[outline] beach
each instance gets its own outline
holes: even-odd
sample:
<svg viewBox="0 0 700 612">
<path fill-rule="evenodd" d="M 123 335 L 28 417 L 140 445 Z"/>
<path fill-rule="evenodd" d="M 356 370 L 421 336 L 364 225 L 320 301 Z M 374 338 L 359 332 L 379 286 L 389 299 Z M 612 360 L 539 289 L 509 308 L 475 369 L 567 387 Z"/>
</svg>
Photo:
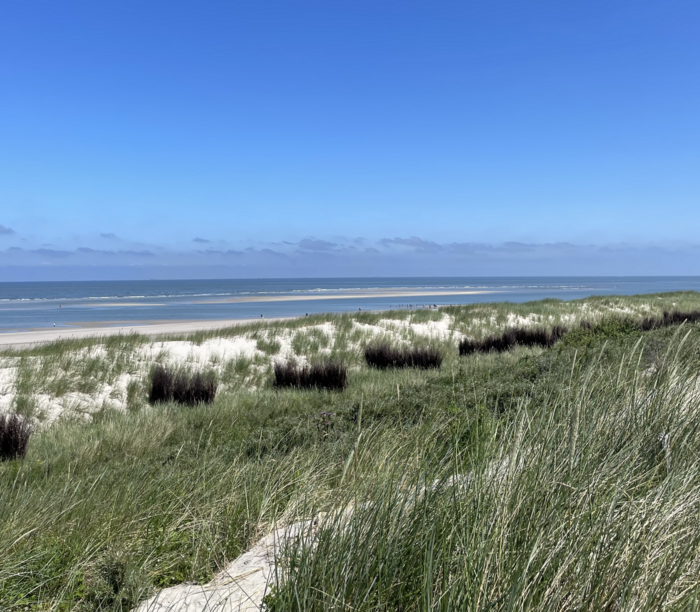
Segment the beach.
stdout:
<svg viewBox="0 0 700 612">
<path fill-rule="evenodd" d="M 74 327 L 70 328 L 63 327 L 46 329 L 42 328 L 16 332 L 0 333 L 0 348 L 24 348 L 39 344 L 60 340 L 133 334 L 135 333 L 149 336 L 172 335 L 183 335 L 201 331 L 213 330 L 227 327 L 244 325 L 262 321 L 278 321 L 285 320 L 292 317 L 279 317 L 268 319 L 241 319 L 197 321 L 168 321 L 144 322 L 140 324 L 131 323 L 124 325 L 115 324 L 111 325 L 102 323 L 78 324 Z"/>
</svg>

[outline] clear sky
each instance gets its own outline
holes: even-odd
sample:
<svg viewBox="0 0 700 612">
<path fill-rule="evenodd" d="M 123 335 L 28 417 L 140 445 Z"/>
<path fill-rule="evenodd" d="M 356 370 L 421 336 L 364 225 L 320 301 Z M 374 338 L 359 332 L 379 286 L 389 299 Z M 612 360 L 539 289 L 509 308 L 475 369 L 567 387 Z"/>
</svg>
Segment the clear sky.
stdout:
<svg viewBox="0 0 700 612">
<path fill-rule="evenodd" d="M 696 1 L 371 1 L 42 1 L 4 2 L 0 8 L 0 280 L 77 277 L 276 276 L 404 274 L 700 274 L 700 4 Z"/>
</svg>

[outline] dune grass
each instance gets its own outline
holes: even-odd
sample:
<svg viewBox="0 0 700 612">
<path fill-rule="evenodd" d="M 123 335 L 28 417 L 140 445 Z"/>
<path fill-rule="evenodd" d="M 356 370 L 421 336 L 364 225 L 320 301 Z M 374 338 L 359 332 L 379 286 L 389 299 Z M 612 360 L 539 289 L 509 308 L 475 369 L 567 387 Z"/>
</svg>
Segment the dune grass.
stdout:
<svg viewBox="0 0 700 612">
<path fill-rule="evenodd" d="M 24 458 L 32 431 L 31 425 L 27 419 L 15 413 L 0 415 L 0 461 Z"/>
<path fill-rule="evenodd" d="M 172 402 L 192 406 L 203 403 L 208 404 L 214 401 L 218 385 L 215 374 L 211 372 L 190 372 L 182 370 L 176 371 L 157 363 L 151 375 L 151 388 L 148 401 L 152 404 L 167 402 Z"/>
<path fill-rule="evenodd" d="M 503 333 L 490 335 L 478 340 L 470 338 L 465 338 L 460 341 L 458 347 L 459 355 L 469 355 L 476 352 L 487 353 L 491 351 L 502 352 L 510 350 L 516 346 L 530 347 L 549 348 L 557 342 L 568 332 L 567 328 L 560 325 L 556 325 L 550 329 L 541 327 L 519 328 L 507 328 Z"/>
<path fill-rule="evenodd" d="M 404 347 L 397 347 L 384 343 L 366 345 L 364 352 L 365 360 L 368 366 L 380 369 L 397 368 L 418 368 L 423 369 L 440 368 L 443 360 L 442 354 L 435 346 L 419 347 L 414 346 Z"/>
<path fill-rule="evenodd" d="M 310 365 L 298 366 L 292 362 L 277 362 L 274 366 L 274 386 L 279 389 L 285 388 L 308 389 L 319 389 L 341 391 L 348 386 L 348 376 L 347 367 L 340 363 L 327 361 Z"/>
<path fill-rule="evenodd" d="M 619 357 L 618 368 L 610 368 L 606 359 L 595 357 L 573 366 L 567 385 L 551 388 L 547 398 L 537 405 L 524 399 L 507 418 L 483 427 L 477 439 L 458 419 L 432 432 L 421 445 L 406 444 L 385 458 L 384 469 L 337 493 L 333 507 L 341 509 L 324 522 L 313 547 L 292 544 L 285 554 L 290 575 L 266 601 L 270 610 L 333 610 L 339 603 L 352 610 L 625 610 L 696 609 L 699 588 L 700 534 L 696 520 L 700 506 L 700 476 L 698 469 L 697 361 L 678 359 L 684 337 L 677 337 L 669 346 L 665 368 L 645 381 L 636 365 L 644 350 L 641 343 Z M 320 507 L 309 505 L 308 514 Z"/>
<path fill-rule="evenodd" d="M 342 394 L 315 389 L 274 389 L 270 363 L 243 357 L 221 365 L 223 387 L 212 403 L 183 407 L 173 401 L 147 406 L 144 386 L 132 385 L 132 410 L 101 409 L 88 420 L 63 418 L 31 435 L 25 459 L 0 462 L 0 610 L 130 610 L 156 589 L 186 581 L 205 581 L 277 524 L 324 515 L 314 547 L 290 547 L 281 558 L 281 581 L 266 601 L 270 610 L 693 610 L 700 593 L 700 464 L 700 329 L 693 323 L 641 330 L 637 322 L 676 307 L 689 313 L 700 305 L 697 295 L 606 298 L 612 306 L 607 316 L 603 300 L 494 306 L 501 330 L 517 317 L 552 316 L 546 325 L 579 323 L 565 318 L 575 312 L 597 323 L 589 330 L 579 326 L 551 348 L 516 346 L 508 352 L 458 356 L 456 340 L 432 340 L 444 356 L 441 369 L 378 369 L 365 366 L 363 348 L 377 339 L 362 326 L 388 318 L 403 323 L 418 314 L 424 323 L 441 321 L 446 311 L 318 316 L 246 330 L 267 342 L 290 343 L 303 327 L 333 324 L 337 335 L 325 348 L 314 331 L 309 340 L 312 359 L 344 354 L 350 367 L 349 385 Z M 44 372 L 72 366 L 100 353 L 97 341 L 4 353 L 5 360 L 43 359 Z M 68 373 L 73 389 L 83 377 L 115 376 L 128 370 L 133 348 L 152 341 L 136 337 L 115 341 L 123 363 Z M 452 309 L 454 329 L 487 335 L 498 327 L 474 323 L 491 317 L 482 305 L 474 305 L 469 316 Z M 406 328 L 400 337 L 416 346 L 429 345 Z M 68 348 L 86 355 L 69 363 Z"/>
</svg>

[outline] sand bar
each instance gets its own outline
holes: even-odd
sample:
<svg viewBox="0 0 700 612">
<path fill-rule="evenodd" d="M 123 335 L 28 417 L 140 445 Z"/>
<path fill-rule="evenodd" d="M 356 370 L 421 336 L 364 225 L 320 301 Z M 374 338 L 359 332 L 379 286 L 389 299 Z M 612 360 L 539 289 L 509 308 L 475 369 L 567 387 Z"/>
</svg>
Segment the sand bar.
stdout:
<svg viewBox="0 0 700 612">
<path fill-rule="evenodd" d="M 431 291 L 409 290 L 393 290 L 365 291 L 361 293 L 351 290 L 335 293 L 325 293 L 321 294 L 307 293 L 296 295 L 260 295 L 226 298 L 215 300 L 198 301 L 193 303 L 206 304 L 236 303 L 243 302 L 268 302 L 325 300 L 344 299 L 398 298 L 409 297 L 419 299 L 425 297 L 471 295 L 494 293 L 494 291 L 478 290 L 437 290 Z"/>
<path fill-rule="evenodd" d="M 254 323 L 286 320 L 290 317 L 263 319 L 258 318 L 248 319 L 161 322 L 136 324 L 132 323 L 107 327 L 99 323 L 91 324 L 81 324 L 81 326 L 44 329 L 46 328 L 25 331 L 0 333 L 0 348 L 23 348 L 38 344 L 50 342 L 62 339 L 73 339 L 110 336 L 114 335 L 135 333 L 152 336 L 163 335 L 178 335 L 239 325 Z"/>
<path fill-rule="evenodd" d="M 309 292 L 284 295 L 277 294 L 271 295 L 247 295 L 214 299 L 198 300 L 184 300 L 193 304 L 217 304 L 240 303 L 308 301 L 351 299 L 398 298 L 414 298 L 419 299 L 425 297 L 454 296 L 496 293 L 490 290 L 422 290 L 397 288 L 391 289 L 366 290 L 352 289 L 319 293 Z M 92 308 L 111 308 L 166 306 L 162 304 L 144 302 L 80 302 L 73 306 Z"/>
</svg>

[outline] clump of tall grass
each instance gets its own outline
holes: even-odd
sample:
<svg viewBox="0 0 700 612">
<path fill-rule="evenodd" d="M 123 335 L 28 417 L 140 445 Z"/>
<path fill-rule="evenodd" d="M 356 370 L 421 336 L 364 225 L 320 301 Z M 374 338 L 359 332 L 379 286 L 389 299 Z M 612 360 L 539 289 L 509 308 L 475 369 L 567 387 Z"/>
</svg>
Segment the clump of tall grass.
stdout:
<svg viewBox="0 0 700 612">
<path fill-rule="evenodd" d="M 24 458 L 26 454 L 29 440 L 32 432 L 32 428 L 28 420 L 15 413 L 0 415 L 0 461 Z"/>
<path fill-rule="evenodd" d="M 550 329 L 539 327 L 508 328 L 501 334 L 493 334 L 481 339 L 464 338 L 459 343 L 459 355 L 467 355 L 475 353 L 502 352 L 510 350 L 516 346 L 535 347 L 547 348 L 552 346 L 564 336 L 568 330 L 563 326 L 555 326 Z"/>
<path fill-rule="evenodd" d="M 286 362 L 275 362 L 274 367 L 274 386 L 278 388 L 290 388 L 309 389 L 313 388 L 343 391 L 348 385 L 347 366 L 334 362 L 326 362 L 298 367 L 295 363 L 288 361 Z"/>
<path fill-rule="evenodd" d="M 552 397 L 536 408 L 523 403 L 513 417 L 485 435 L 476 447 L 467 448 L 456 442 L 449 450 L 440 444 L 447 432 L 440 429 L 384 456 L 384 468 L 368 479 L 353 481 L 336 497 L 313 540 L 290 542 L 280 558 L 279 582 L 265 603 L 271 612 L 343 610 L 587 610 L 695 610 L 700 599 L 698 510 L 700 506 L 700 473 L 697 468 L 700 433 L 696 363 L 683 363 L 671 357 L 680 345 L 674 341 L 666 370 L 650 379 L 640 379 L 637 368 L 640 343 L 616 365 L 597 361 L 573 367 L 563 384 L 552 388 Z M 354 454 L 368 455 L 361 442 Z M 448 430 L 457 442 L 460 428 Z"/>
<path fill-rule="evenodd" d="M 442 354 L 438 348 L 430 346 L 426 347 L 410 347 L 400 348 L 392 346 L 387 343 L 369 345 L 365 348 L 364 355 L 367 365 L 378 369 L 399 368 L 405 368 L 410 367 L 423 369 L 440 368 L 443 360 Z"/>
<path fill-rule="evenodd" d="M 200 372 L 190 373 L 183 370 L 175 371 L 159 364 L 154 369 L 152 374 L 149 401 L 152 404 L 171 401 L 190 406 L 203 403 L 212 403 L 215 399 L 217 388 L 217 383 L 213 375 Z"/>
</svg>

